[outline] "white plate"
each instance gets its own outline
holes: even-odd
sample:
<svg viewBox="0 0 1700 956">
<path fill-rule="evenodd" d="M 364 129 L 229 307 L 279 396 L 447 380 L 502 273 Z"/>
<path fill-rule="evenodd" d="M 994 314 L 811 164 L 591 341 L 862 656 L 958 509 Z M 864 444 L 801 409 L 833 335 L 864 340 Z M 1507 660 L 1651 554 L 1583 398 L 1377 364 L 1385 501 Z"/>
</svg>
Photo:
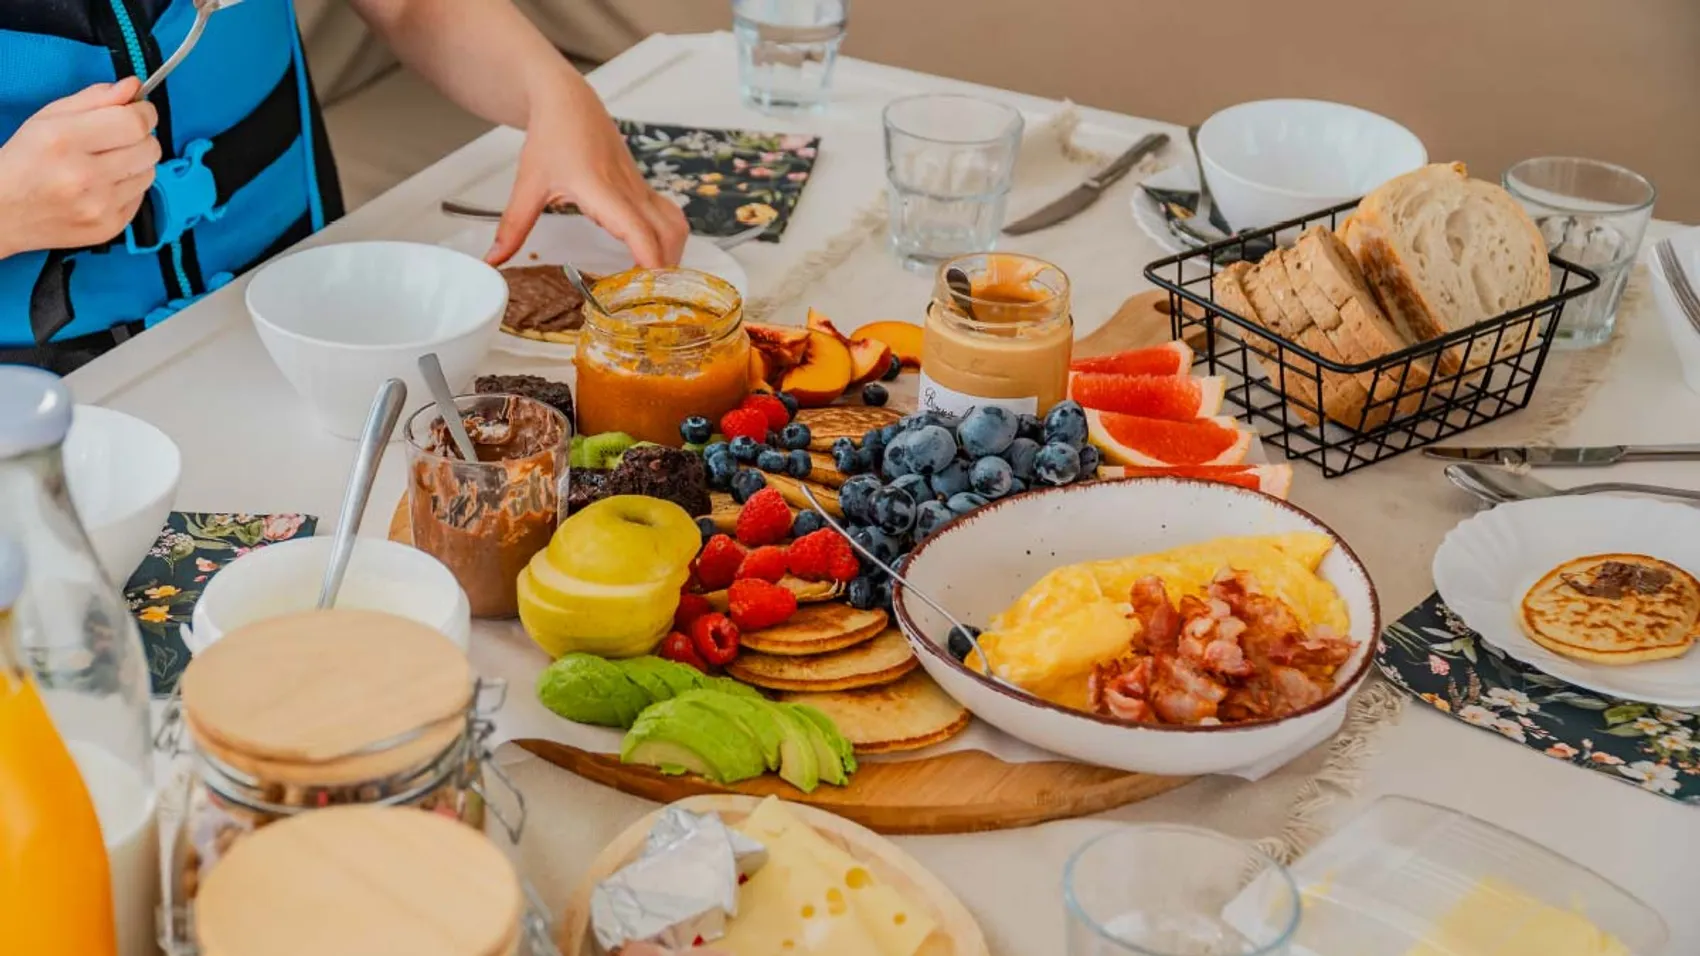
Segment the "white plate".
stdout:
<svg viewBox="0 0 1700 956">
<path fill-rule="evenodd" d="M 1131 200 L 1133 217 L 1144 232 L 1167 253 L 1178 255 L 1198 247 L 1185 245 L 1170 232 L 1165 215 L 1156 200 L 1142 189 L 1136 189 Z M 1174 164 L 1146 178 L 1143 183 L 1154 188 L 1182 191 L 1196 191 L 1198 187 L 1197 169 L 1190 152 L 1183 147 L 1184 158 L 1178 158 Z"/>
<path fill-rule="evenodd" d="M 1548 498 L 1501 505 L 1462 522 L 1446 535 L 1433 560 L 1433 575 L 1440 596 L 1470 628 L 1511 657 L 1576 686 L 1618 698 L 1673 707 L 1700 707 L 1700 651 L 1679 658 L 1620 666 L 1594 664 L 1560 656 L 1528 640 L 1517 621 L 1517 610 L 1526 591 L 1551 569 L 1572 558 L 1609 552 L 1643 554 L 1666 560 L 1694 573 L 1700 572 L 1700 509 L 1674 503 L 1596 495 Z"/>
<path fill-rule="evenodd" d="M 607 274 L 628 270 L 636 264 L 624 244 L 582 216 L 544 215 L 508 265 L 517 266 L 571 262 L 586 273 Z M 747 301 L 749 296 L 748 275 L 734 257 L 707 238 L 692 235 L 687 241 L 680 264 L 684 267 L 712 274 L 732 284 Z M 550 358 L 571 358 L 575 345 L 529 339 L 505 333 L 497 334 L 495 348 L 513 354 Z M 495 236 L 496 223 L 473 224 L 441 241 L 441 245 L 482 258 Z"/>
</svg>

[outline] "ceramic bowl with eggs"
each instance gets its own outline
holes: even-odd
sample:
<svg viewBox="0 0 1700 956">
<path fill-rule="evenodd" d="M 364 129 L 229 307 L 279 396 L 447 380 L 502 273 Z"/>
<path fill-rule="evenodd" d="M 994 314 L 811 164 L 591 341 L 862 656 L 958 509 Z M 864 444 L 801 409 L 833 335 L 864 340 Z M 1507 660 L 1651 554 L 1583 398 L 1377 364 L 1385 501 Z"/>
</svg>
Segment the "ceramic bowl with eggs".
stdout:
<svg viewBox="0 0 1700 956">
<path fill-rule="evenodd" d="M 170 514 L 183 469 L 179 447 L 157 427 L 132 416 L 99 406 L 77 405 L 62 451 L 67 491 L 97 557 L 110 582 L 122 588 L 156 542 Z"/>
<path fill-rule="evenodd" d="M 1309 514 L 1279 499 L 1241 487 L 1189 479 L 1131 478 L 1044 489 L 1011 496 L 949 524 L 914 548 L 905 573 L 913 588 L 932 597 L 968 626 L 988 629 L 981 637 L 999 681 L 981 672 L 976 651 L 961 659 L 950 650 L 950 622 L 903 586 L 894 593 L 894 614 L 930 677 L 977 717 L 1026 743 L 1084 762 L 1135 772 L 1169 775 L 1223 773 L 1256 776 L 1320 741 L 1342 724 L 1353 693 L 1370 672 L 1380 621 L 1374 586 L 1362 563 L 1339 536 Z M 1186 580 L 1207 603 L 1206 588 L 1230 570 L 1243 573 L 1249 592 L 1277 596 L 1306 628 L 1293 631 L 1300 643 L 1324 635 L 1338 654 L 1295 704 L 1267 709 L 1268 716 L 1173 722 L 1159 695 L 1161 678 L 1150 682 L 1149 695 L 1160 716 L 1129 717 L 1132 710 L 1087 703 L 1095 662 L 1138 662 L 1142 628 L 1128 595 L 1128 582 L 1154 575 L 1171 587 Z M 1061 630 L 1024 632 L 1031 655 L 1016 658 L 1017 627 L 1009 623 L 1018 612 L 1040 629 L 1059 621 Z M 1275 673 L 1249 631 L 1239 640 L 1261 675 Z M 1308 553 L 1301 560 L 1273 547 L 1294 541 Z M 1248 695 L 1255 677 L 1220 682 Z M 1094 621 L 1109 628 L 1105 637 L 1088 637 Z M 1240 703 L 1231 695 L 1220 704 L 1223 716 Z M 1188 607 L 1182 597 L 1180 607 L 1184 637 Z"/>
</svg>

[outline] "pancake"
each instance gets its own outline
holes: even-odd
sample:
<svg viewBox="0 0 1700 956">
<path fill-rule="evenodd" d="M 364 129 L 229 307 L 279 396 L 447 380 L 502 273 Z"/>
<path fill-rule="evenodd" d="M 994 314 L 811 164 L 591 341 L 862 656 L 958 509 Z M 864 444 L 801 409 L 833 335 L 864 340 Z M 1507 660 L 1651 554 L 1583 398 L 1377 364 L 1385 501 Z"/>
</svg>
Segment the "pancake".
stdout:
<svg viewBox="0 0 1700 956">
<path fill-rule="evenodd" d="M 803 481 L 787 475 L 764 473 L 767 487 L 775 489 L 792 509 L 813 509 L 800 490 L 806 483 L 822 508 L 835 518 L 843 518 L 836 488 L 813 481 Z"/>
<path fill-rule="evenodd" d="M 859 610 L 838 602 L 801 604 L 791 618 L 778 626 L 744 633 L 741 638 L 742 648 L 760 653 L 792 657 L 823 654 L 848 648 L 872 639 L 887 627 L 888 619 L 883 610 Z"/>
<path fill-rule="evenodd" d="M 710 491 L 711 511 L 708 516 L 720 532 L 730 534 L 735 533 L 736 521 L 743 508 L 728 493 L 719 491 Z"/>
<path fill-rule="evenodd" d="M 772 690 L 822 692 L 848 690 L 891 683 L 901 678 L 917 667 L 919 662 L 900 630 L 888 628 L 871 640 L 841 651 L 808 657 L 782 656 L 745 651 L 725 667 L 728 675 L 747 684 Z"/>
<path fill-rule="evenodd" d="M 809 581 L 786 573 L 777 584 L 791 591 L 800 604 L 810 604 L 831 601 L 842 596 L 847 587 L 844 583 L 833 581 Z M 706 593 L 704 596 L 716 612 L 726 613 L 729 606 L 729 595 L 726 589 Z"/>
<path fill-rule="evenodd" d="M 1527 592 L 1520 603 L 1519 621 L 1525 634 L 1538 645 L 1563 656 L 1605 665 L 1625 665 L 1681 656 L 1694 645 L 1696 620 L 1700 618 L 1700 581 L 1676 565 L 1643 555 L 1606 554 L 1578 557 L 1548 572 Z"/>
<path fill-rule="evenodd" d="M 864 434 L 872 429 L 885 427 L 901 420 L 902 414 L 891 408 L 860 405 L 835 405 L 818 408 L 801 409 L 794 420 L 810 427 L 812 437 L 810 445 L 812 451 L 829 452 L 834 441 L 841 437 L 853 438 L 859 446 Z"/>
<path fill-rule="evenodd" d="M 896 682 L 876 687 L 826 693 L 785 693 L 778 698 L 785 702 L 811 705 L 828 715 L 858 754 L 876 754 L 915 750 L 945 741 L 967 728 L 971 714 L 942 690 L 924 671 L 916 670 Z"/>
</svg>

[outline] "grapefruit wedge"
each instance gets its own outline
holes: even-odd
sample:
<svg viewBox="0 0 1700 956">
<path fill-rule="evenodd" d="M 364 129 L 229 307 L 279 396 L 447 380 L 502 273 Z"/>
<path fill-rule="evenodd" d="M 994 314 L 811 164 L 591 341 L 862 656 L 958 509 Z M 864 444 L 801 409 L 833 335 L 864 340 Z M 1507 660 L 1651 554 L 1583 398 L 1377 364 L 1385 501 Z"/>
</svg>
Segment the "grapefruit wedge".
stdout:
<svg viewBox="0 0 1700 956">
<path fill-rule="evenodd" d="M 1225 379 L 1219 376 L 1197 377 L 1087 372 L 1075 372 L 1070 375 L 1068 396 L 1086 408 L 1150 418 L 1185 420 L 1214 416 L 1220 411 L 1225 393 Z"/>
<path fill-rule="evenodd" d="M 1192 366 L 1194 354 L 1192 348 L 1185 343 L 1177 340 L 1154 346 L 1129 350 L 1096 357 L 1075 359 L 1070 365 L 1071 371 L 1143 375 L 1182 375 Z"/>
<path fill-rule="evenodd" d="M 1188 421 L 1175 421 L 1086 409 L 1090 440 L 1111 464 L 1141 467 L 1242 464 L 1249 451 L 1255 434 L 1240 429 L 1234 419 L 1227 417 L 1198 418 Z"/>
<path fill-rule="evenodd" d="M 1174 477 L 1193 478 L 1230 484 L 1261 491 L 1284 500 L 1290 492 L 1293 470 L 1290 464 L 1240 464 L 1160 467 L 1132 467 L 1106 466 L 1100 469 L 1099 476 L 1103 478 L 1138 477 Z"/>
</svg>

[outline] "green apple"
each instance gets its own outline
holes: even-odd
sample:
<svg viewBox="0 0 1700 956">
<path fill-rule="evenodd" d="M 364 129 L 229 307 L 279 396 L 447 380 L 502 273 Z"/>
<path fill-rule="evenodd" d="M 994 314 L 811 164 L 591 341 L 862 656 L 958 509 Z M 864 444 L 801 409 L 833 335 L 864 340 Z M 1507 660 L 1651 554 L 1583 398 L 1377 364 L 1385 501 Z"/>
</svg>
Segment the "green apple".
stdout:
<svg viewBox="0 0 1700 956">
<path fill-rule="evenodd" d="M 686 511 L 670 501 L 638 495 L 617 495 L 594 502 L 560 524 L 546 551 L 548 563 L 562 573 L 585 582 L 616 585 L 633 585 L 667 579 L 689 565 L 701 545 L 701 532 Z"/>
<path fill-rule="evenodd" d="M 535 643 L 555 658 L 576 651 L 614 658 L 632 657 L 648 653 L 666 635 L 677 607 L 680 589 L 689 570 L 652 585 L 629 587 L 584 584 L 548 569 L 553 587 L 540 585 L 535 569 L 548 563 L 535 561 L 520 573 L 517 583 L 518 610 L 522 626 Z"/>
</svg>

